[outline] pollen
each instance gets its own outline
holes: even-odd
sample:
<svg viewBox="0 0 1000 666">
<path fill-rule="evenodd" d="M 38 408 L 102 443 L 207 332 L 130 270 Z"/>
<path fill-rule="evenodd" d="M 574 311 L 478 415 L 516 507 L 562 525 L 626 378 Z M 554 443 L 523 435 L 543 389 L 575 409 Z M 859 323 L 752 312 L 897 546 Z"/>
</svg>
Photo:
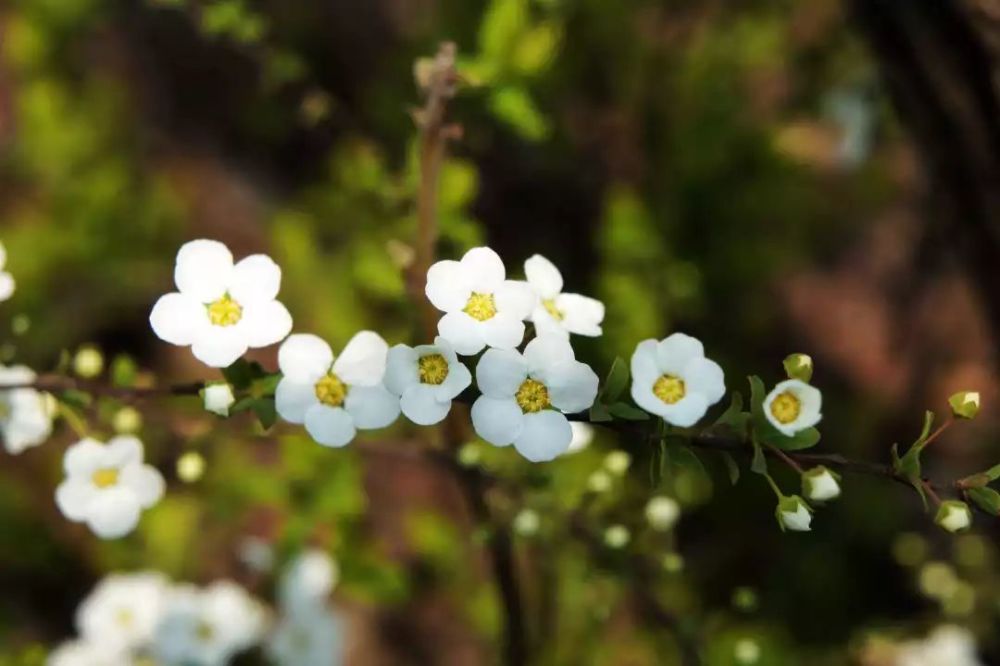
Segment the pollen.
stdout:
<svg viewBox="0 0 1000 666">
<path fill-rule="evenodd" d="M 116 619 L 119 625 L 123 627 L 131 627 L 134 623 L 134 614 L 131 609 L 125 608 L 120 608 L 116 614 Z"/>
<path fill-rule="evenodd" d="M 242 306 L 231 298 L 227 293 L 219 299 L 208 305 L 208 314 L 210 322 L 214 325 L 226 327 L 234 325 L 241 320 L 243 310 Z"/>
<path fill-rule="evenodd" d="M 345 401 L 348 391 L 346 384 L 336 375 L 331 372 L 320 379 L 315 385 L 315 393 L 318 400 L 322 403 L 335 407 L 341 406 Z"/>
<path fill-rule="evenodd" d="M 449 370 L 447 361 L 442 354 L 429 354 L 419 358 L 418 362 L 420 383 L 434 385 L 439 385 L 443 383 L 448 376 Z"/>
<path fill-rule="evenodd" d="M 771 413 L 778 422 L 782 424 L 787 424 L 796 420 L 801 412 L 801 402 L 799 398 L 789 391 L 785 391 L 774 398 L 770 406 Z"/>
<path fill-rule="evenodd" d="M 542 383 L 536 380 L 528 378 L 520 386 L 515 395 L 515 400 L 521 408 L 523 413 L 534 413 L 551 407 L 551 403 L 547 387 Z"/>
<path fill-rule="evenodd" d="M 542 304 L 546 311 L 557 321 L 562 321 L 565 317 L 564 313 L 557 308 L 554 299 L 546 299 L 542 300 Z"/>
<path fill-rule="evenodd" d="M 213 639 L 215 632 L 213 626 L 208 622 L 203 620 L 198 622 L 195 631 L 197 638 L 203 642 L 207 642 Z"/>
<path fill-rule="evenodd" d="M 497 311 L 493 294 L 486 294 L 473 292 L 470 297 L 463 311 L 478 321 L 485 321 L 490 319 L 495 316 Z"/>
<path fill-rule="evenodd" d="M 118 468 L 101 468 L 92 473 L 92 482 L 99 488 L 107 488 L 116 485 L 118 481 L 119 473 Z"/>
<path fill-rule="evenodd" d="M 685 397 L 686 393 L 686 389 L 685 382 L 680 378 L 669 374 L 665 374 L 656 380 L 653 386 L 653 393 L 664 403 L 670 405 L 675 404 Z"/>
</svg>

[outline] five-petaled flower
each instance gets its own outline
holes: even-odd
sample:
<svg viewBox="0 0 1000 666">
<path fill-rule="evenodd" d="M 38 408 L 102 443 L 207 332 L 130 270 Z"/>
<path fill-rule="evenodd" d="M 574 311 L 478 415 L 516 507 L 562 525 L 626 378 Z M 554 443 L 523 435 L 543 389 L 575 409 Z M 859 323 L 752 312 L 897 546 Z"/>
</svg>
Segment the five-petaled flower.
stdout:
<svg viewBox="0 0 1000 666">
<path fill-rule="evenodd" d="M 292 319 L 284 305 L 276 300 L 280 288 L 281 269 L 271 258 L 261 254 L 251 255 L 234 264 L 232 255 L 227 247 L 220 242 L 202 239 L 186 243 L 179 250 L 176 261 L 174 277 L 178 291 L 164 295 L 157 301 L 150 315 L 150 323 L 157 336 L 169 343 L 182 346 L 191 346 L 193 355 L 208 366 L 227 367 L 252 348 L 264 347 L 281 342 L 292 329 Z"/>
<path fill-rule="evenodd" d="M 792 436 L 801 431 L 815 426 L 821 419 L 822 396 L 819 390 L 809 384 L 797 379 L 790 379 L 781 382 L 767 395 L 763 403 L 763 408 L 766 418 L 778 431 L 787 436 Z"/>
<path fill-rule="evenodd" d="M 108 539 L 120 537 L 130 532 L 136 527 L 142 510 L 149 508 L 158 502 L 164 491 L 164 480 L 156 469 L 143 463 L 143 446 L 138 438 L 131 436 L 117 436 L 105 444 L 87 437 L 69 448 L 64 457 L 64 467 L 66 478 L 57 488 L 56 501 L 63 514 L 72 521 L 86 523 L 97 536 Z"/>
<path fill-rule="evenodd" d="M 320 444 L 335 447 L 344 446 L 354 438 L 357 429 L 373 429 L 385 427 L 394 422 L 400 413 L 399 398 L 388 391 L 382 383 L 386 367 L 388 345 L 377 333 L 363 330 L 354 336 L 336 359 L 330 346 L 319 337 L 311 334 L 293 334 L 280 347 L 278 361 L 283 376 L 275 392 L 276 409 L 283 419 L 292 423 L 303 424 L 313 439 Z"/>
<path fill-rule="evenodd" d="M 672 425 L 683 427 L 692 426 L 703 417 L 709 407 L 719 401 L 725 393 L 724 374 L 719 365 L 713 361 L 705 358 L 703 345 L 699 340 L 682 333 L 675 333 L 659 342 L 653 339 L 644 340 L 638 344 L 631 360 L 632 383 L 631 394 L 637 405 L 648 412 L 659 416 Z"/>
<path fill-rule="evenodd" d="M 389 349 L 385 379 L 385 387 L 400 398 L 400 406 L 404 415 L 416 424 L 431 425 L 442 421 L 450 411 L 452 402 L 471 382 L 471 373 L 458 359 L 456 353 L 446 340 L 439 336 L 432 345 L 413 347 L 401 344 Z"/>
<path fill-rule="evenodd" d="M 475 355 L 487 346 L 502 349 L 513 349 L 522 342 L 525 329 L 524 320 L 530 316 L 537 300 L 526 283 L 506 279 L 506 270 L 500 257 L 489 247 L 477 247 L 468 251 L 460 261 L 447 260 L 436 262 L 427 272 L 426 294 L 431 303 L 446 314 L 438 321 L 438 332 L 460 355 Z"/>
<path fill-rule="evenodd" d="M 75 618 L 78 631 L 82 638 L 92 643 L 101 645 L 117 653 L 124 655 L 148 648 L 153 638 L 168 588 L 168 581 L 162 574 L 155 572 L 138 572 L 126 574 L 112 574 L 103 578 L 77 609 Z"/>
<path fill-rule="evenodd" d="M 596 337 L 602 334 L 601 326 L 605 313 L 605 305 L 596 299 L 572 293 L 563 293 L 563 277 L 555 265 L 543 256 L 536 254 L 525 261 L 524 267 L 527 282 L 536 296 L 538 301 L 532 312 L 531 319 L 540 333 L 575 334 Z"/>
<path fill-rule="evenodd" d="M 572 430 L 565 414 L 583 411 L 592 405 L 597 395 L 598 377 L 589 366 L 575 360 L 573 349 L 566 338 L 551 335 L 538 337 L 528 343 L 523 354 L 513 350 L 490 349 L 481 358 L 476 369 L 476 380 L 482 394 L 472 406 L 472 421 L 478 435 L 496 446 L 512 445 L 527 459 L 535 462 L 551 460 L 567 450 L 572 440 Z"/>
<path fill-rule="evenodd" d="M 8 453 L 18 454 L 29 448 L 43 443 L 52 432 L 52 422 L 56 407 L 55 399 L 50 395 L 26 386 L 36 380 L 35 372 L 24 366 L 16 366 L 10 367 L 0 366 L 0 436 Z M 19 388 L 4 389 L 3 386 L 18 386 Z"/>
</svg>

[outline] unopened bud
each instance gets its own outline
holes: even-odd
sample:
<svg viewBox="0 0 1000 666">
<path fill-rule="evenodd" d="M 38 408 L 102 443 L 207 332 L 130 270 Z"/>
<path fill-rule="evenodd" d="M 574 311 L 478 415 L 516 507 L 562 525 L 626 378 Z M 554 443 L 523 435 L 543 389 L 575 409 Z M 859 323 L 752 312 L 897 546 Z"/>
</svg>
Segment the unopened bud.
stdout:
<svg viewBox="0 0 1000 666">
<path fill-rule="evenodd" d="M 971 526 L 972 519 L 971 510 L 965 502 L 954 500 L 948 500 L 941 503 L 935 518 L 935 522 L 941 527 L 949 532 L 954 533 L 966 530 Z"/>
<path fill-rule="evenodd" d="M 96 377 L 103 371 L 104 359 L 100 351 L 95 347 L 89 345 L 80 348 L 75 355 L 73 362 L 73 368 L 75 373 L 82 378 L 89 379 Z"/>
<path fill-rule="evenodd" d="M 962 391 L 952 395 L 948 401 L 954 416 L 959 418 L 970 419 L 974 418 L 978 414 L 980 407 L 980 394 L 976 391 Z"/>
<path fill-rule="evenodd" d="M 650 499 L 646 506 L 645 513 L 647 521 L 654 530 L 663 531 L 668 531 L 675 525 L 681 513 L 679 504 L 672 498 L 664 496 L 658 496 Z"/>
<path fill-rule="evenodd" d="M 838 476 L 822 465 L 806 471 L 802 475 L 802 490 L 805 498 L 813 502 L 825 502 L 838 497 L 841 493 Z"/>
<path fill-rule="evenodd" d="M 811 511 L 809 507 L 803 499 L 796 495 L 784 497 L 780 500 L 776 509 L 776 516 L 780 525 L 783 529 L 795 531 L 810 531 Z"/>
<path fill-rule="evenodd" d="M 787 375 L 791 379 L 796 379 L 808 383 L 812 377 L 813 369 L 813 362 L 811 357 L 805 354 L 799 353 L 789 355 L 784 361 L 783 365 Z"/>
<path fill-rule="evenodd" d="M 204 402 L 204 408 L 208 411 L 224 417 L 229 416 L 229 408 L 234 404 L 235 400 L 232 388 L 228 383 L 214 383 L 206 385 L 203 392 Z"/>
</svg>

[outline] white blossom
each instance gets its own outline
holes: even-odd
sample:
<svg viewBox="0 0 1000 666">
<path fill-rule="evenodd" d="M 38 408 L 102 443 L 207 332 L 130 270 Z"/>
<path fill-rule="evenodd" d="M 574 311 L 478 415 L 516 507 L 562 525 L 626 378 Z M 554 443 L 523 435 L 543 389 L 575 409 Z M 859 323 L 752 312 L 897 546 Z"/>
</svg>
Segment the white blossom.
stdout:
<svg viewBox="0 0 1000 666">
<path fill-rule="evenodd" d="M 2 386 L 20 386 L 34 382 L 36 378 L 35 372 L 24 366 L 0 367 L 0 435 L 3 439 L 5 448 L 10 454 L 18 454 L 29 448 L 41 444 L 51 435 L 53 418 L 57 405 L 51 395 L 28 388 L 3 389 Z"/>
<path fill-rule="evenodd" d="M 234 404 L 235 398 L 231 384 L 224 382 L 218 382 L 206 385 L 203 392 L 204 408 L 208 411 L 224 417 L 228 416 L 230 407 Z"/>
<path fill-rule="evenodd" d="M 132 666 L 133 662 L 127 653 L 118 652 L 103 645 L 80 639 L 63 642 L 47 656 L 46 666 Z"/>
<path fill-rule="evenodd" d="M 935 518 L 936 523 L 946 530 L 953 533 L 963 531 L 969 528 L 972 522 L 972 516 L 969 507 L 966 503 L 955 500 L 947 500 L 941 503 Z"/>
<path fill-rule="evenodd" d="M 304 424 L 306 429 L 315 441 L 326 446 L 338 447 L 346 445 L 354 438 L 357 429 L 373 429 L 385 427 L 395 421 L 400 412 L 399 398 L 388 391 L 382 383 L 386 368 L 388 345 L 377 333 L 364 330 L 355 335 L 336 359 L 330 346 L 319 337 L 309 334 L 292 334 L 279 349 L 279 365 L 283 376 L 276 390 L 275 398 L 277 411 L 282 418 L 292 423 Z"/>
<path fill-rule="evenodd" d="M 830 470 L 823 466 L 819 466 L 804 472 L 802 476 L 803 494 L 808 500 L 816 502 L 825 502 L 839 497 L 841 490 L 838 479 Z"/>
<path fill-rule="evenodd" d="M 982 666 L 982 662 L 978 659 L 975 638 L 968 629 L 952 625 L 941 625 L 923 640 L 910 641 L 902 644 L 896 658 L 895 666 Z"/>
<path fill-rule="evenodd" d="M 604 541 L 607 546 L 614 549 L 619 549 L 625 547 L 631 539 L 631 534 L 626 526 L 619 524 L 608 526 L 604 533 Z"/>
<path fill-rule="evenodd" d="M 681 514 L 681 510 L 677 501 L 670 497 L 662 496 L 655 496 L 648 501 L 645 510 L 645 515 L 648 522 L 653 529 L 659 531 L 669 531 L 675 525 Z"/>
<path fill-rule="evenodd" d="M 85 641 L 123 653 L 149 648 L 163 609 L 163 603 L 168 587 L 166 577 L 154 572 L 140 572 L 128 574 L 112 574 L 102 579 L 76 610 L 76 624 L 79 634 Z"/>
<path fill-rule="evenodd" d="M 532 509 L 522 509 L 515 517 L 512 524 L 515 532 L 521 536 L 528 537 L 537 533 L 540 527 L 540 518 L 537 512 Z"/>
<path fill-rule="evenodd" d="M 675 333 L 660 341 L 650 339 L 639 343 L 631 359 L 632 384 L 631 394 L 637 405 L 646 411 L 659 416 L 672 425 L 683 427 L 692 426 L 703 417 L 709 407 L 719 401 L 725 393 L 724 374 L 719 365 L 705 357 L 702 342 L 682 333 Z"/>
<path fill-rule="evenodd" d="M 769 422 L 784 435 L 792 436 L 801 431 L 815 426 L 821 419 L 822 396 L 820 391 L 811 385 L 796 379 L 790 379 L 779 383 L 766 397 L 763 404 L 764 413 Z"/>
<path fill-rule="evenodd" d="M 341 620 L 335 612 L 327 608 L 321 608 L 314 612 L 306 614 L 286 615 L 280 620 L 268 643 L 267 652 L 278 666 L 338 666 L 343 663 L 343 632 Z"/>
<path fill-rule="evenodd" d="M 244 355 L 249 348 L 267 347 L 284 339 L 292 329 L 292 319 L 284 305 L 276 300 L 281 283 L 281 269 L 270 257 L 260 254 L 251 255 L 234 264 L 232 255 L 227 247 L 220 242 L 202 239 L 186 243 L 179 250 L 176 261 L 174 277 L 178 291 L 164 295 L 157 301 L 150 315 L 150 323 L 157 336 L 169 343 L 181 346 L 191 346 L 194 356 L 210 367 L 226 367 Z"/>
<path fill-rule="evenodd" d="M 594 427 L 587 423 L 573 420 L 570 424 L 572 431 L 572 438 L 567 453 L 574 453 L 586 449 L 594 439 Z"/>
<path fill-rule="evenodd" d="M 605 315 L 604 304 L 595 299 L 577 294 L 563 292 L 563 278 L 557 267 L 544 257 L 536 254 L 528 259 L 524 265 L 527 282 L 538 299 L 531 315 L 531 319 L 539 333 L 575 334 L 596 337 L 602 334 L 601 324 Z"/>
<path fill-rule="evenodd" d="M 460 355 L 475 355 L 487 346 L 502 349 L 513 349 L 521 343 L 525 329 L 524 320 L 530 316 L 537 300 L 526 283 L 506 279 L 506 270 L 500 257 L 489 247 L 477 247 L 468 251 L 460 261 L 447 260 L 436 262 L 427 272 L 426 295 L 432 304 L 446 314 L 438 322 L 438 332 Z"/>
<path fill-rule="evenodd" d="M 776 514 L 780 525 L 785 529 L 795 531 L 810 531 L 810 527 L 812 515 L 809 507 L 800 497 L 796 496 L 783 497 L 779 502 L 776 510 Z"/>
<path fill-rule="evenodd" d="M 284 611 L 292 614 L 303 613 L 307 614 L 324 605 L 339 579 L 339 569 L 337 564 L 325 551 L 315 548 L 310 548 L 299 554 L 288 566 L 282 576 L 278 591 L 278 597 Z"/>
<path fill-rule="evenodd" d="M 56 490 L 56 502 L 66 518 L 76 522 L 85 522 L 97 536 L 108 539 L 122 536 L 132 531 L 138 523 L 141 511 L 151 507 L 159 501 L 164 491 L 164 480 L 156 469 L 143 463 L 143 445 L 135 436 L 117 436 L 105 444 L 87 437 L 68 448 L 63 460 L 66 477 Z"/>
<path fill-rule="evenodd" d="M 459 360 L 451 345 L 439 335 L 432 344 L 413 347 L 401 344 L 389 349 L 384 383 L 387 389 L 400 398 L 400 406 L 403 414 L 412 421 L 420 425 L 431 425 L 442 421 L 450 411 L 453 399 L 471 384 L 471 373 Z"/>
<path fill-rule="evenodd" d="M 4 243 L 0 242 L 0 302 L 8 300 L 13 294 L 15 290 L 15 281 L 13 277 L 9 272 L 5 271 L 7 259 L 7 254 Z"/>
<path fill-rule="evenodd" d="M 513 350 L 490 349 L 481 358 L 476 369 L 476 379 L 482 394 L 473 405 L 471 414 L 474 429 L 481 438 L 497 446 L 513 445 L 523 457 L 535 462 L 551 460 L 567 450 L 572 439 L 572 430 L 565 414 L 587 410 L 596 398 L 599 379 L 589 366 L 576 360 L 568 339 L 550 335 L 537 337 L 526 346 L 523 354 Z"/>
</svg>

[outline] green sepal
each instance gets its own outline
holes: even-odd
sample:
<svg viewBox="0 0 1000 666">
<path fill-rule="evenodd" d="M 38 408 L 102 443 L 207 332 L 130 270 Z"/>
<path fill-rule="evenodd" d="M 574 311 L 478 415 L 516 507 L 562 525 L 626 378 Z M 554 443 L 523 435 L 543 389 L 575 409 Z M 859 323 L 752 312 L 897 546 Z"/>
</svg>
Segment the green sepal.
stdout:
<svg viewBox="0 0 1000 666">
<path fill-rule="evenodd" d="M 624 391 L 627 386 L 630 374 L 628 366 L 621 357 L 616 357 L 609 371 L 599 396 L 599 401 L 608 404 L 616 402 Z"/>
<path fill-rule="evenodd" d="M 970 499 L 983 510 L 988 513 L 995 516 L 1000 515 L 1000 493 L 993 489 L 985 486 L 983 487 L 976 487 L 970 488 L 965 492 Z"/>
</svg>

